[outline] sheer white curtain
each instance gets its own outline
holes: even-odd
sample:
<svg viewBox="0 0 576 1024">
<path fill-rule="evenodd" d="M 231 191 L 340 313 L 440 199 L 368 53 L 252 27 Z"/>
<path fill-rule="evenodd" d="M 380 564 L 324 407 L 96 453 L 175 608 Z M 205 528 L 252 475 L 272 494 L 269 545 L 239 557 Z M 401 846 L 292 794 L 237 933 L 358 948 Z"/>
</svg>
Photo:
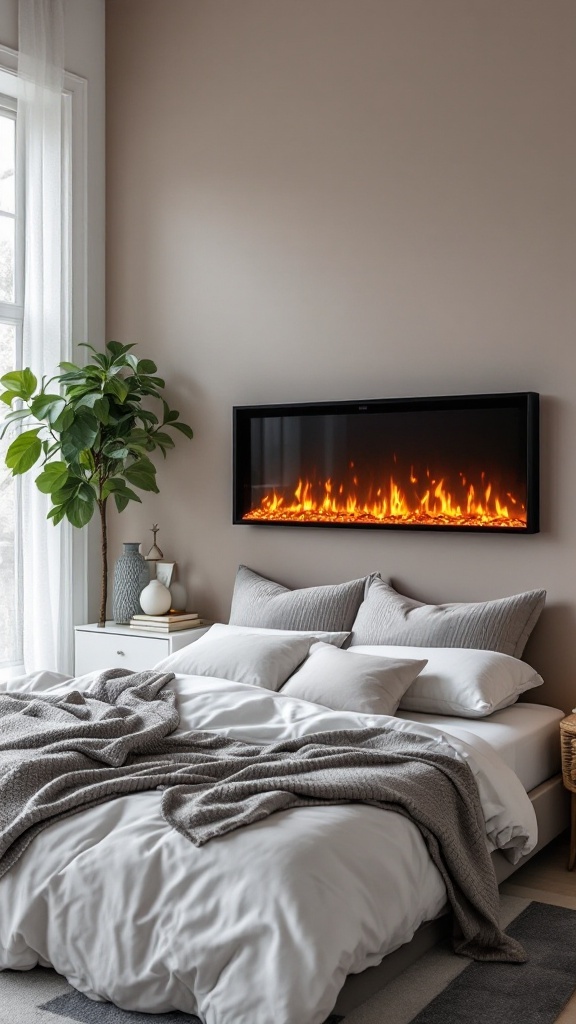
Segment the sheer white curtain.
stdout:
<svg viewBox="0 0 576 1024">
<path fill-rule="evenodd" d="M 19 0 L 19 32 L 17 145 L 25 170 L 25 241 L 23 366 L 30 366 L 37 377 L 52 376 L 61 360 L 70 358 L 69 319 L 68 212 L 69 146 L 63 115 L 63 0 Z M 25 670 L 50 669 L 71 672 L 73 655 L 72 528 L 66 521 L 56 527 L 46 517 L 50 507 L 48 498 L 37 490 L 34 472 L 23 475 L 21 496 L 23 608 L 23 641 Z"/>
</svg>

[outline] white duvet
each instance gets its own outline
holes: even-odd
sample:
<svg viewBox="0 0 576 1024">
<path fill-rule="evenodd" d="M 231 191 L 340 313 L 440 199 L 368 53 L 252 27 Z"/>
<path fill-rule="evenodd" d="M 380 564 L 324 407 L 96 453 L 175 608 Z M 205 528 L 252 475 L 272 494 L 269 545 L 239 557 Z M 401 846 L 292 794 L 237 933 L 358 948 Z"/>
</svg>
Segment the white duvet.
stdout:
<svg viewBox="0 0 576 1024">
<path fill-rule="evenodd" d="M 308 807 L 284 811 L 197 848 L 166 824 L 160 812 L 160 791 L 123 796 L 55 823 L 38 835 L 17 863 L 0 881 L 0 968 L 27 969 L 39 964 L 53 967 L 88 997 L 112 1001 L 124 1009 L 156 1013 L 176 1009 L 197 1015 L 208 1024 L 321 1024 L 331 1011 L 347 974 L 361 971 L 410 939 L 421 923 L 438 915 L 445 903 L 445 887 L 416 826 L 399 814 L 360 804 Z M 244 684 L 218 679 L 179 675 L 171 685 L 178 695 L 182 729 L 211 729 L 236 738 L 265 743 L 318 731 L 393 723 L 396 729 L 424 736 L 430 745 L 447 741 L 471 766 L 479 787 L 490 849 L 509 847 L 514 861 L 536 845 L 536 822 L 533 808 L 518 778 L 486 743 L 469 735 L 470 743 L 439 730 L 397 719 L 333 711 Z M 54 677 L 44 672 L 18 688 L 66 692 L 66 681 L 54 687 Z M 82 689 L 88 689 L 92 676 L 85 676 Z"/>
</svg>

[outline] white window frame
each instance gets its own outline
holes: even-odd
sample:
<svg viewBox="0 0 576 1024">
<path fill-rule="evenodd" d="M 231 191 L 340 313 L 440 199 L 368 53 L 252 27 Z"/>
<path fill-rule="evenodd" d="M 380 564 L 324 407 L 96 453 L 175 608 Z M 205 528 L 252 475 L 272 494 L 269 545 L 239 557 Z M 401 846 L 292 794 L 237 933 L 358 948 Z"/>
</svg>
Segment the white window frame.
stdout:
<svg viewBox="0 0 576 1024">
<path fill-rule="evenodd" d="M 21 368 L 23 324 L 24 310 L 23 304 L 24 284 L 24 236 L 22 212 L 22 176 L 16 164 L 15 187 L 15 229 L 14 302 L 0 301 L 0 323 L 15 327 L 15 369 Z M 0 675 L 9 677 L 24 671 L 22 646 L 22 621 L 15 623 L 17 639 L 16 660 L 10 663 L 1 662 Z M 16 600 L 16 607 L 20 609 L 22 596 L 21 547 L 22 539 L 20 531 L 16 528 L 14 539 L 14 553 Z M 3 117 L 10 116 L 16 126 L 17 112 L 17 100 L 15 96 L 0 92 L 0 113 Z M 20 482 L 18 478 L 13 481 L 15 518 L 18 520 L 21 503 L 20 494 Z M 4 407 L 1 413 L 8 413 L 8 408 Z"/>
<path fill-rule="evenodd" d="M 87 102 L 87 80 L 65 71 L 62 100 L 63 134 L 69 147 L 70 167 L 64 170 L 69 179 L 63 184 L 71 198 L 68 221 L 62 226 L 70 280 L 69 301 L 63 315 L 70 328 L 70 336 L 73 340 L 73 358 L 80 362 L 85 362 L 84 349 L 76 349 L 77 343 L 88 340 L 88 282 L 87 278 L 88 214 Z M 88 610 L 88 530 L 73 531 L 73 590 L 74 624 L 85 623 Z M 15 270 L 15 304 L 0 303 L 0 315 L 5 322 L 15 322 L 17 326 L 19 356 L 17 368 L 21 367 L 24 283 L 23 218 L 17 218 L 20 236 L 17 248 L 19 256 Z M 6 104 L 6 109 L 16 110 L 18 91 L 18 53 L 13 49 L 0 45 L 0 105 Z M 16 202 L 21 209 L 22 175 L 18 174 Z"/>
<path fill-rule="evenodd" d="M 2 321 L 14 324 L 20 336 L 20 348 L 24 312 L 23 307 L 24 268 L 23 253 L 23 223 L 19 211 L 22 207 L 22 181 L 21 176 L 17 175 L 15 181 L 15 200 L 16 214 L 15 218 L 16 228 L 15 240 L 16 260 L 14 271 L 14 302 L 8 303 L 0 300 L 0 317 Z M 17 101 L 14 96 L 2 93 L 0 87 L 0 111 L 3 116 L 10 116 L 16 123 L 17 109 Z"/>
</svg>

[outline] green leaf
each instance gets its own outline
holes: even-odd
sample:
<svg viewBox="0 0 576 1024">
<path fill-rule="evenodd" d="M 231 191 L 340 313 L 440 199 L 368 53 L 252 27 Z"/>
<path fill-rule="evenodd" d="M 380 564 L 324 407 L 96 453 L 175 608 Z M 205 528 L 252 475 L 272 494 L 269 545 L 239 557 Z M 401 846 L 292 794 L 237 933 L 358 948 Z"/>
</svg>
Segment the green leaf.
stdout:
<svg viewBox="0 0 576 1024">
<path fill-rule="evenodd" d="M 86 408 L 90 409 L 101 423 L 107 424 L 109 421 L 109 412 L 110 408 L 108 398 L 100 392 L 100 388 L 96 391 L 90 389 L 83 394 L 75 403 L 75 409 Z"/>
<path fill-rule="evenodd" d="M 192 428 L 188 425 L 184 423 L 179 422 L 175 422 L 170 424 L 170 426 L 178 430 L 186 436 L 187 438 L 192 439 L 193 437 L 193 432 Z"/>
<path fill-rule="evenodd" d="M 94 486 L 86 481 L 81 481 L 77 493 L 79 499 L 92 504 L 96 501 L 96 492 Z"/>
<path fill-rule="evenodd" d="M 11 390 L 7 390 L 0 395 L 0 400 L 6 404 L 10 406 L 13 400 L 20 397 L 15 391 Z"/>
<path fill-rule="evenodd" d="M 146 375 L 155 374 L 157 370 L 157 366 L 152 360 L 148 359 L 143 359 L 138 361 L 137 366 L 137 371 L 138 375 Z"/>
<path fill-rule="evenodd" d="M 47 419 L 49 423 L 53 423 L 63 411 L 66 404 L 64 398 L 58 394 L 43 394 L 41 393 L 32 400 L 30 404 L 30 410 L 37 419 Z"/>
<path fill-rule="evenodd" d="M 126 497 L 131 501 L 142 503 L 142 499 L 131 488 L 125 487 L 122 491 L 115 494 L 115 501 L 119 495 Z"/>
<path fill-rule="evenodd" d="M 135 345 L 133 344 L 123 345 L 115 341 L 110 341 L 105 344 L 107 349 L 115 359 L 119 356 L 131 350 Z"/>
<path fill-rule="evenodd" d="M 130 455 L 130 449 L 124 446 L 119 447 L 113 444 L 106 446 L 105 454 L 107 458 L 122 461 Z"/>
<path fill-rule="evenodd" d="M 53 429 L 58 432 L 63 433 L 70 427 L 74 420 L 74 409 L 70 406 L 66 406 L 62 412 L 54 421 L 52 424 Z"/>
<path fill-rule="evenodd" d="M 155 414 L 148 410 L 143 409 L 139 409 L 137 414 L 139 419 L 146 423 L 154 425 L 158 423 L 158 418 Z"/>
<path fill-rule="evenodd" d="M 153 438 L 148 429 L 134 427 L 130 432 L 125 439 L 125 444 L 130 451 L 143 455 L 147 451 L 153 451 L 155 446 Z"/>
<path fill-rule="evenodd" d="M 60 445 L 59 440 L 51 444 L 49 440 L 45 439 L 42 443 L 42 447 L 45 459 L 49 459 L 55 452 L 60 450 Z"/>
<path fill-rule="evenodd" d="M 80 454 L 78 462 L 80 467 L 89 471 L 91 476 L 96 470 L 94 455 L 90 449 L 85 449 Z"/>
<path fill-rule="evenodd" d="M 42 445 L 38 435 L 40 427 L 24 432 L 17 437 L 15 439 L 8 448 L 5 459 L 6 465 L 11 470 L 14 475 L 22 474 L 29 470 L 37 461 L 41 454 L 42 450 Z"/>
<path fill-rule="evenodd" d="M 105 392 L 113 395 L 121 403 L 123 403 L 129 394 L 129 389 L 125 381 L 117 377 L 109 378 L 105 385 Z"/>
<path fill-rule="evenodd" d="M 69 473 L 68 466 L 63 462 L 58 461 L 47 464 L 42 472 L 36 479 L 36 485 L 42 493 L 51 493 L 59 490 L 64 487 L 68 479 Z"/>
<path fill-rule="evenodd" d="M 124 469 L 123 474 L 126 480 L 142 490 L 158 493 L 158 488 L 156 484 L 156 471 L 154 465 L 146 458 L 141 458 L 129 466 Z"/>
<path fill-rule="evenodd" d="M 2 426 L 0 430 L 0 439 L 2 439 L 13 423 L 26 418 L 30 415 L 29 410 L 25 408 L 21 409 L 15 410 L 7 414 L 7 415 L 2 422 Z"/>
<path fill-rule="evenodd" d="M 64 518 L 65 514 L 65 505 L 59 505 L 54 507 L 48 512 L 47 517 L 48 519 L 52 518 L 55 526 Z"/>
<path fill-rule="evenodd" d="M 107 371 L 109 369 L 110 359 L 103 354 L 95 352 L 93 358 L 93 362 L 99 365 L 103 369 Z"/>
<path fill-rule="evenodd" d="M 125 358 L 126 363 L 133 371 L 135 373 L 137 372 L 138 362 L 138 358 L 130 352 Z"/>
<path fill-rule="evenodd" d="M 102 497 L 108 497 L 112 492 L 126 490 L 127 486 L 125 480 L 119 476 L 113 476 L 105 481 L 102 488 Z"/>
<path fill-rule="evenodd" d="M 80 382 L 86 381 L 86 376 L 84 371 L 78 371 L 76 372 L 69 372 L 61 374 L 58 378 L 59 382 L 66 386 L 67 393 L 69 393 L 71 389 L 70 385 Z"/>
<path fill-rule="evenodd" d="M 110 494 L 114 494 L 115 499 L 119 512 L 125 508 L 128 501 L 135 501 L 141 504 L 141 499 L 134 491 L 127 487 L 125 480 L 120 477 L 113 477 L 106 481 L 102 489 L 102 498 L 108 497 Z M 122 507 L 120 508 L 118 501 L 118 495 L 122 500 Z"/>
<path fill-rule="evenodd" d="M 91 388 L 88 390 L 82 389 L 84 392 L 75 403 L 75 409 L 86 407 L 92 409 L 97 402 L 102 400 L 102 394 L 99 387 L 96 391 Z"/>
<path fill-rule="evenodd" d="M 82 372 L 82 368 L 76 364 L 71 362 L 65 361 L 61 361 L 57 366 L 67 372 L 80 373 Z"/>
<path fill-rule="evenodd" d="M 84 527 L 92 518 L 95 508 L 95 500 L 91 502 L 78 495 L 66 503 L 65 510 L 66 517 L 75 527 L 80 528 Z"/>
<path fill-rule="evenodd" d="M 75 414 L 72 422 L 61 434 L 62 453 L 65 461 L 70 462 L 78 458 L 82 450 L 91 448 L 99 432 L 99 423 L 90 411 L 80 408 Z"/>
<path fill-rule="evenodd" d="M 110 406 L 107 398 L 103 395 L 95 402 L 92 408 L 94 413 L 102 424 L 107 425 L 110 419 Z"/>
<path fill-rule="evenodd" d="M 72 471 L 59 489 L 56 489 L 51 492 L 51 499 L 54 504 L 64 504 L 79 494 L 81 488 L 85 483 L 84 478 L 73 471 Z"/>
<path fill-rule="evenodd" d="M 19 397 L 26 401 L 30 399 L 36 389 L 38 382 L 36 377 L 29 368 L 13 371 L 6 374 L 0 379 L 0 383 L 13 392 Z"/>
<path fill-rule="evenodd" d="M 25 417 L 30 416 L 30 410 L 26 407 L 25 407 L 10 411 L 4 418 L 3 422 L 9 423 L 14 421 Z"/>
<path fill-rule="evenodd" d="M 166 433 L 158 431 L 153 434 L 153 440 L 160 446 L 168 448 L 175 448 L 175 443 L 172 437 Z"/>
<path fill-rule="evenodd" d="M 142 499 L 132 490 L 129 488 L 124 488 L 126 489 L 114 493 L 114 500 L 118 511 L 121 512 L 126 508 L 130 501 L 135 501 L 142 504 Z"/>
</svg>

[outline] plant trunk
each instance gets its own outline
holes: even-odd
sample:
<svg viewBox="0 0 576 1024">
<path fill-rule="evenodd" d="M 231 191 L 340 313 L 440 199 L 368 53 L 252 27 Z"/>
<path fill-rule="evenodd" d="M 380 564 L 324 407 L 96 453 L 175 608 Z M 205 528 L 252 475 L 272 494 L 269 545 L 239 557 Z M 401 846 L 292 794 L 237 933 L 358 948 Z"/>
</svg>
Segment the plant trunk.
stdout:
<svg viewBox="0 0 576 1024">
<path fill-rule="evenodd" d="M 102 564 L 100 609 L 98 627 L 104 629 L 106 622 L 106 613 L 108 582 L 107 543 L 107 530 L 106 511 L 107 497 L 102 500 L 98 501 L 98 505 L 100 513 L 101 527 L 101 550 Z"/>
</svg>

